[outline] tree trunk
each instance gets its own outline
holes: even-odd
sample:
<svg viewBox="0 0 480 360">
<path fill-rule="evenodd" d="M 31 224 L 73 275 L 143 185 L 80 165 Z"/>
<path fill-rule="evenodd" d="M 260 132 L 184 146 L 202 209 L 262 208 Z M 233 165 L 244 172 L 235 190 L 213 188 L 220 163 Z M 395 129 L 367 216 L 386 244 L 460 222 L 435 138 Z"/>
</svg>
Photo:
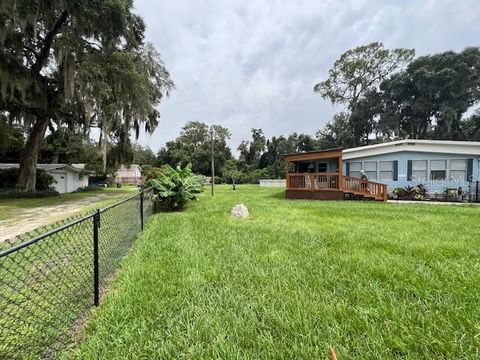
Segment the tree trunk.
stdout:
<svg viewBox="0 0 480 360">
<path fill-rule="evenodd" d="M 101 132 L 101 139 L 100 137 L 101 143 L 102 160 L 103 168 L 103 172 L 105 175 L 106 171 L 107 163 L 108 143 L 108 130 L 107 125 L 105 120 L 102 125 Z"/>
<path fill-rule="evenodd" d="M 22 155 L 20 159 L 18 183 L 17 183 L 19 191 L 24 192 L 35 191 L 36 183 L 36 170 L 38 155 L 41 148 L 49 120 L 45 114 L 37 115 L 37 118 L 26 144 Z"/>
</svg>

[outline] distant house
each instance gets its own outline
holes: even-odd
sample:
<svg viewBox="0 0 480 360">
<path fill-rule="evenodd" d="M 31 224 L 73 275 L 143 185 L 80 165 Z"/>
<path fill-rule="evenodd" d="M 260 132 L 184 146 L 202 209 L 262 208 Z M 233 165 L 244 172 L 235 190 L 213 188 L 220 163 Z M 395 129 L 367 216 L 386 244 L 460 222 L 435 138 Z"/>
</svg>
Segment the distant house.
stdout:
<svg viewBox="0 0 480 360">
<path fill-rule="evenodd" d="M 439 193 L 449 189 L 461 189 L 466 191 L 479 180 L 480 170 L 480 142 L 431 140 L 413 140 L 409 139 L 347 149 L 333 149 L 283 155 L 286 163 L 287 198 L 326 199 L 343 199 L 352 196 L 360 196 L 380 200 L 387 198 L 387 193 L 398 187 L 412 186 L 422 184 L 426 186 L 429 193 Z M 363 173 L 367 179 L 361 180 Z"/>
<path fill-rule="evenodd" d="M 132 184 L 139 185 L 142 179 L 142 175 L 140 166 L 136 164 L 133 164 L 129 166 L 125 165 L 121 165 L 116 174 L 115 178 L 115 182 L 125 184 Z"/>
<path fill-rule="evenodd" d="M 53 187 L 60 193 L 68 193 L 77 190 L 78 188 L 88 186 L 88 178 L 82 169 L 66 164 L 37 164 L 37 169 L 41 169 L 44 170 L 53 177 L 55 181 Z M 15 168 L 19 168 L 19 164 L 9 163 L 0 163 L 0 169 Z"/>
</svg>

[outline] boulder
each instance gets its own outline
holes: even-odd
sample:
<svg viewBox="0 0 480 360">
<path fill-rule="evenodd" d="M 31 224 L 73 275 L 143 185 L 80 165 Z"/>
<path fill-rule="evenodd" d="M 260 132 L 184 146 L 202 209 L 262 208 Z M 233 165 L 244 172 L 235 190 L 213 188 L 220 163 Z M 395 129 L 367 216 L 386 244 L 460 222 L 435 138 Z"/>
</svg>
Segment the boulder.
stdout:
<svg viewBox="0 0 480 360">
<path fill-rule="evenodd" d="M 231 217 L 236 218 L 242 218 L 244 219 L 249 217 L 249 212 L 247 207 L 243 204 L 237 204 L 232 208 L 230 213 Z"/>
</svg>

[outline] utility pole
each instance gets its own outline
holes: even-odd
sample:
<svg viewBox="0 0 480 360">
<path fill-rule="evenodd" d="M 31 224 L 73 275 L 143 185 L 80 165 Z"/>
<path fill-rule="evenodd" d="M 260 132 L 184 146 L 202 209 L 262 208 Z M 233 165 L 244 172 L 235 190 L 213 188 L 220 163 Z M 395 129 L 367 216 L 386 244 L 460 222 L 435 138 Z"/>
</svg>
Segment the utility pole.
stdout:
<svg viewBox="0 0 480 360">
<path fill-rule="evenodd" d="M 212 125 L 210 129 L 211 133 L 211 196 L 214 196 L 214 189 L 215 175 L 214 156 L 214 129 Z"/>
</svg>

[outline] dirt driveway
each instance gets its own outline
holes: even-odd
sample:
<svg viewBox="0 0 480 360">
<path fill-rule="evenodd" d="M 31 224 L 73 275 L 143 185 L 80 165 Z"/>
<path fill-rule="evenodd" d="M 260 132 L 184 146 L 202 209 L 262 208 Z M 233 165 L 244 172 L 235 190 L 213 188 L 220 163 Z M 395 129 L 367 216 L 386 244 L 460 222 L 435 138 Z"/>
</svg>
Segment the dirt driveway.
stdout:
<svg viewBox="0 0 480 360">
<path fill-rule="evenodd" d="M 0 221 L 0 241 L 4 241 L 7 239 L 11 239 L 18 235 L 31 231 L 35 229 L 55 222 L 69 217 L 83 211 L 88 207 L 90 207 L 96 203 L 110 197 L 108 194 L 100 194 L 86 198 L 69 201 L 64 204 L 41 206 L 30 208 L 18 208 L 18 213 L 13 218 Z"/>
</svg>

